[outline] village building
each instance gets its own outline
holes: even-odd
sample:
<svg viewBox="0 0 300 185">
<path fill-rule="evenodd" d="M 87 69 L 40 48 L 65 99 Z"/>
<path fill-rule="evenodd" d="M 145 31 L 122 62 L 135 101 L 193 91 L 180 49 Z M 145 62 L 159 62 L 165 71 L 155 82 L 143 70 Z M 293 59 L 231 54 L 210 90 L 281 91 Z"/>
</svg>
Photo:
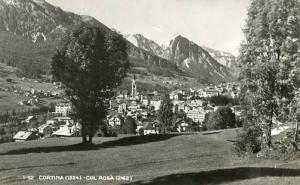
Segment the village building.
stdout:
<svg viewBox="0 0 300 185">
<path fill-rule="evenodd" d="M 37 125 L 38 121 L 38 119 L 34 116 L 29 116 L 24 120 L 22 121 L 23 125 L 25 123 L 26 124 L 33 127 L 36 125 Z"/>
<path fill-rule="evenodd" d="M 32 140 L 37 140 L 38 138 L 37 132 L 27 131 L 19 131 L 13 138 L 15 142 L 20 142 Z"/>
<path fill-rule="evenodd" d="M 154 110 L 157 111 L 160 109 L 161 101 L 162 100 L 151 100 L 150 103 L 151 106 L 154 107 Z"/>
<path fill-rule="evenodd" d="M 65 124 L 60 126 L 58 130 L 53 133 L 52 136 L 59 137 L 69 137 L 78 136 L 79 134 L 80 127 L 72 121 L 68 120 Z"/>
<path fill-rule="evenodd" d="M 218 96 L 219 95 L 219 91 L 214 89 L 206 89 L 204 90 L 203 91 L 203 97 L 207 98 L 215 96 Z"/>
<path fill-rule="evenodd" d="M 123 114 L 126 115 L 128 108 L 126 107 L 128 107 L 126 103 L 124 102 L 118 105 L 118 112 L 119 114 Z"/>
<path fill-rule="evenodd" d="M 190 101 L 190 105 L 193 107 L 202 107 L 206 105 L 208 103 L 202 100 L 198 99 L 196 100 L 192 100 Z"/>
<path fill-rule="evenodd" d="M 69 103 L 58 103 L 60 104 L 56 104 L 55 107 L 55 112 L 56 114 L 60 114 L 62 116 L 66 116 L 72 111 L 71 104 Z"/>
<path fill-rule="evenodd" d="M 159 134 L 159 130 L 157 125 L 154 123 L 149 122 L 145 123 L 145 124 L 143 128 L 144 132 L 144 135 Z"/>
<path fill-rule="evenodd" d="M 143 125 L 142 121 L 137 121 L 137 124 L 136 133 L 140 134 L 140 129 L 143 129 Z"/>
<path fill-rule="evenodd" d="M 150 102 L 148 96 L 144 95 L 141 95 L 140 97 L 140 101 L 142 105 L 147 106 L 151 103 Z"/>
<path fill-rule="evenodd" d="M 240 117 L 241 115 L 242 110 L 241 106 L 232 106 L 231 109 L 236 116 Z"/>
<path fill-rule="evenodd" d="M 188 130 L 189 124 L 184 121 L 185 120 L 180 119 L 178 120 L 174 123 L 174 127 L 173 130 L 176 130 L 178 132 L 187 132 Z"/>
<path fill-rule="evenodd" d="M 121 126 L 121 120 L 118 116 L 114 116 L 110 118 L 109 117 L 108 122 L 109 126 L 113 127 L 120 126 Z"/>
<path fill-rule="evenodd" d="M 199 109 L 194 109 L 187 112 L 187 118 L 189 118 L 193 120 L 195 122 L 203 124 L 206 120 L 207 118 L 207 114 L 203 111 L 202 111 Z"/>
<path fill-rule="evenodd" d="M 54 131 L 55 131 L 55 127 L 51 125 L 44 124 L 40 126 L 39 126 L 38 130 L 39 132 L 42 136 L 42 137 L 46 138 L 51 137 Z"/>
</svg>

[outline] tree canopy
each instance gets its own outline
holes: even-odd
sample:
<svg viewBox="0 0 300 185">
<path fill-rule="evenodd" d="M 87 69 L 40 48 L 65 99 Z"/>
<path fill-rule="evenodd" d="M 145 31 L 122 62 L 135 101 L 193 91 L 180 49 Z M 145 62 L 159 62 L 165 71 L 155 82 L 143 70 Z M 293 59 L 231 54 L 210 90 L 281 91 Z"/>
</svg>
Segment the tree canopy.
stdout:
<svg viewBox="0 0 300 185">
<path fill-rule="evenodd" d="M 235 115 L 229 107 L 219 107 L 217 110 L 209 115 L 209 118 L 206 125 L 209 130 L 216 130 L 230 128 L 234 128 L 236 125 Z"/>
<path fill-rule="evenodd" d="M 244 118 L 248 123 L 249 126 L 254 125 L 259 127 L 263 130 L 262 135 L 265 135 L 265 145 L 271 147 L 271 130 L 273 126 L 273 119 L 284 119 L 284 115 L 288 113 L 288 108 L 291 104 L 299 87 L 299 52 L 300 32 L 299 28 L 300 20 L 300 4 L 298 0 L 253 0 L 248 12 L 248 16 L 244 30 L 245 40 L 241 45 L 239 60 L 241 64 L 242 98 L 242 105 L 245 111 Z"/>
<path fill-rule="evenodd" d="M 170 99 L 169 94 L 165 94 L 165 95 L 160 106 L 159 113 L 160 128 L 161 128 L 162 132 L 166 132 L 171 130 L 172 121 L 173 117 L 173 104 L 171 100 Z"/>
<path fill-rule="evenodd" d="M 123 124 L 122 126 L 121 124 L 121 132 L 124 134 L 136 134 L 136 129 L 137 127 L 136 120 L 130 116 L 127 116 L 124 123 Z"/>
<path fill-rule="evenodd" d="M 81 131 L 83 142 L 92 142 L 92 138 L 98 129 L 104 118 L 106 118 L 109 101 L 113 94 L 113 89 L 120 85 L 121 81 L 126 75 L 129 65 L 126 49 L 126 42 L 121 35 L 113 32 L 103 33 L 99 27 L 87 24 L 80 24 L 68 32 L 60 44 L 52 61 L 52 73 L 54 78 L 62 82 L 65 87 L 65 91 L 71 101 L 74 108 L 74 115 L 80 122 L 82 126 Z M 85 139 L 88 135 L 90 140 Z"/>
</svg>

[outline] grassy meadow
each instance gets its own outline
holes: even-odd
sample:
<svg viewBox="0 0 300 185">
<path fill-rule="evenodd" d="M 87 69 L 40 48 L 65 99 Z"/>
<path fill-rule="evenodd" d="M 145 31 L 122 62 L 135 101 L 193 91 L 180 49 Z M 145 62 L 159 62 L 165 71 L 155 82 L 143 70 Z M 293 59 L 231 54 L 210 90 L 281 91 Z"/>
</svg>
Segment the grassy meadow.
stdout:
<svg viewBox="0 0 300 185">
<path fill-rule="evenodd" d="M 1 184 L 85 184 L 129 184 L 133 185 L 138 184 L 169 184 L 173 185 L 196 184 L 271 184 L 275 183 L 280 184 L 298 184 L 300 177 L 300 161 L 275 161 L 252 158 L 240 158 L 235 155 L 232 150 L 233 141 L 235 138 L 237 130 L 231 129 L 218 132 L 207 132 L 183 135 L 175 134 L 165 135 L 131 136 L 123 136 L 112 138 L 95 138 L 93 147 L 88 149 L 80 147 L 80 138 L 51 138 L 46 140 L 32 141 L 20 143 L 8 143 L 0 144 L 0 180 Z M 92 176 L 121 175 L 132 176 L 132 181 L 75 180 L 61 181 L 38 180 L 38 175 L 61 175 L 66 176 L 71 175 L 84 176 Z M 24 180 L 23 177 L 28 175 L 36 177 L 31 181 Z"/>
</svg>

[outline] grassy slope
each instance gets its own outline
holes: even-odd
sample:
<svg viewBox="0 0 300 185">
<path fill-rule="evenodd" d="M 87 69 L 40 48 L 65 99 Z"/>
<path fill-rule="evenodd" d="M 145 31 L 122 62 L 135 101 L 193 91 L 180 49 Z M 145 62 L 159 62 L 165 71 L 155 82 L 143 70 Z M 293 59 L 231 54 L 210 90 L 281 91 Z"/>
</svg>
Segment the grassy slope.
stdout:
<svg viewBox="0 0 300 185">
<path fill-rule="evenodd" d="M 22 80 L 22 79 L 17 77 L 15 73 L 16 68 L 8 66 L 2 63 L 0 63 L 0 87 L 3 89 L 15 85 L 18 89 L 21 88 L 24 90 L 29 90 L 33 89 L 47 91 L 54 92 L 52 91 L 57 91 L 56 87 L 51 83 L 44 83 L 36 82 L 35 80 L 29 79 Z M 16 103 L 21 100 L 25 100 L 29 99 L 23 95 L 14 94 L 10 92 L 8 92 L 0 91 L 0 112 L 4 112 L 13 110 L 13 109 L 17 111 L 27 110 L 28 109 L 35 108 L 37 107 L 25 106 L 20 106 Z M 45 98 L 41 99 L 41 104 L 46 105 L 47 105 L 51 102 L 59 102 L 63 100 L 61 100 L 53 98 Z M 7 82 L 6 79 L 11 79 L 13 83 Z"/>
<path fill-rule="evenodd" d="M 8 143 L 0 145 L 0 153 L 8 153 L 10 154 L 0 155 L 0 184 L 116 184 L 129 183 L 122 181 L 112 181 L 108 182 L 100 181 L 32 181 L 30 182 L 22 180 L 22 175 L 80 175 L 84 176 L 89 175 L 132 175 L 134 182 L 131 184 L 172 184 L 214 184 L 219 183 L 250 184 L 276 182 L 281 185 L 289 182 L 295 183 L 300 180 L 300 177 L 287 177 L 288 174 L 300 175 L 300 171 L 287 170 L 278 168 L 298 168 L 300 164 L 299 160 L 288 163 L 283 163 L 279 161 L 254 161 L 249 159 L 239 158 L 234 155 L 231 149 L 233 144 L 227 140 L 234 139 L 236 130 L 228 130 L 216 134 L 202 135 L 201 133 L 193 135 L 185 135 L 159 136 L 112 138 L 96 138 L 94 143 L 98 144 L 94 150 L 81 151 L 73 145 L 79 142 L 79 138 L 61 139 L 54 138 L 52 139 L 22 143 Z M 279 164 L 276 171 L 274 169 L 274 162 Z M 286 177 L 277 177 L 282 175 Z"/>
</svg>

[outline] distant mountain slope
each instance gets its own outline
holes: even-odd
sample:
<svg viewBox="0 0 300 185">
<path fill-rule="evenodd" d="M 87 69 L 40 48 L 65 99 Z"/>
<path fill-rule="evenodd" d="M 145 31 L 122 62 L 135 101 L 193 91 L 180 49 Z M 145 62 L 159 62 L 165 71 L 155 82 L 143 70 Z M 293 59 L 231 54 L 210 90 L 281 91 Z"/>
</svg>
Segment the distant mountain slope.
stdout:
<svg viewBox="0 0 300 185">
<path fill-rule="evenodd" d="M 203 46 L 201 47 L 203 48 L 210 53 L 211 56 L 215 59 L 221 64 L 225 66 L 231 71 L 234 73 L 234 76 L 238 76 L 237 75 L 239 71 L 239 70 L 237 62 L 237 57 L 236 57 L 232 54 L 228 52 L 226 52 L 220 51 Z"/>
<path fill-rule="evenodd" d="M 223 66 L 222 60 L 218 61 L 210 55 L 215 53 L 210 53 L 201 47 L 186 38 L 179 36 L 173 39 L 170 43 L 170 45 L 165 47 L 161 46 L 152 40 L 147 38 L 140 34 L 135 34 L 133 35 L 126 35 L 125 38 L 136 46 L 145 50 L 154 55 L 159 56 L 176 64 L 180 68 L 204 82 L 208 82 L 209 83 L 213 82 L 215 83 L 234 80 L 230 66 Z M 222 57 L 217 58 L 218 55 L 214 55 L 218 60 Z M 210 51 L 218 52 L 218 51 L 210 49 Z M 230 59 L 235 60 L 235 57 Z"/>
<path fill-rule="evenodd" d="M 63 11 L 61 8 L 53 6 L 45 1 L 43 0 L 0 0 L 0 29 L 4 31 L 12 32 L 13 33 L 30 39 L 34 42 L 39 41 L 46 41 L 47 39 L 54 40 L 72 26 L 81 22 L 93 22 L 100 26 L 105 30 L 108 30 L 108 28 L 93 18 L 88 16 L 83 16 L 77 15 L 73 13 Z"/>
<path fill-rule="evenodd" d="M 2 31 L 0 31 L 0 62 L 5 63 L 8 65 L 16 67 L 20 69 L 18 72 L 21 72 L 18 74 L 33 78 L 37 78 L 39 75 L 36 73 L 49 74 L 50 70 L 50 63 L 52 56 L 54 53 L 55 46 L 53 42 L 34 43 L 27 39 L 21 36 L 15 35 L 13 33 Z"/>
<path fill-rule="evenodd" d="M 164 48 L 152 40 L 149 39 L 145 37 L 141 34 L 134 34 L 132 35 L 124 35 L 124 36 L 126 39 L 137 47 L 141 48 L 149 52 L 154 55 L 161 57 L 168 60 L 169 58 L 170 60 L 169 55 L 168 48 Z"/>
<path fill-rule="evenodd" d="M 13 38 L 9 47 L 12 52 L 14 46 L 24 48 L 28 45 L 30 48 L 35 47 L 33 43 L 48 46 L 47 50 L 40 51 L 45 54 L 46 60 L 36 60 L 49 66 L 55 48 L 55 44 L 57 44 L 63 34 L 75 25 L 84 22 L 99 26 L 103 32 L 110 32 L 112 30 L 92 17 L 88 16 L 82 16 L 72 13 L 63 11 L 61 8 L 53 6 L 45 1 L 41 0 L 0 0 L 0 29 L 3 33 L 5 32 L 9 34 L 8 38 L 12 37 L 16 37 L 16 39 Z M 177 66 L 171 62 L 164 59 L 152 53 L 141 48 L 139 48 L 128 42 L 128 55 L 133 67 L 142 66 L 149 69 L 149 72 L 155 72 L 155 75 L 169 73 L 177 75 L 189 75 L 177 68 Z M 33 51 L 25 49 L 18 54 L 19 50 L 15 50 L 17 53 L 9 55 L 8 53 L 5 58 L 14 58 L 14 56 L 22 56 L 23 52 L 26 52 L 25 55 L 35 55 Z M 26 41 L 18 42 L 16 41 L 22 37 L 32 41 L 32 43 Z M 26 59 L 27 63 L 33 62 L 31 59 Z M 38 46 L 35 50 L 39 50 Z M 156 72 L 155 71 L 162 71 L 160 72 Z"/>
<path fill-rule="evenodd" d="M 220 82 L 229 81 L 234 80 L 234 78 L 227 68 L 219 63 L 204 49 L 193 42 L 182 36 L 178 36 L 172 40 L 169 47 L 170 51 L 170 59 L 176 62 L 178 66 L 181 66 L 195 75 L 199 78 L 205 81 Z"/>
<path fill-rule="evenodd" d="M 16 53 L 5 54 L 5 58 L 12 58 L 15 56 L 30 55 L 34 56 L 32 60 L 27 57 L 24 62 L 27 66 L 38 66 L 42 64 L 45 66 L 50 66 L 50 62 L 56 46 L 61 37 L 66 31 L 74 26 L 83 22 L 99 26 L 103 32 L 111 32 L 112 30 L 92 17 L 88 16 L 83 16 L 64 11 L 60 8 L 52 5 L 43 0 L 0 0 L 0 31 L 9 33 L 9 37 L 15 37 L 9 47 L 11 52 L 15 51 Z M 163 47 L 151 40 L 146 38 L 140 34 L 127 36 L 128 44 L 128 55 L 133 68 L 132 73 L 141 73 L 141 67 L 146 70 L 148 75 L 168 76 L 187 76 L 196 78 L 203 82 L 212 83 L 216 83 L 226 81 L 230 81 L 234 79 L 229 70 L 224 66 L 218 63 L 206 50 L 185 38 L 181 36 L 175 37 L 168 47 Z M 23 41 L 17 42 L 22 38 L 28 39 L 31 43 Z M 49 73 L 49 67 L 43 67 L 45 73 Z M 22 52 L 13 48 L 25 48 Z M 34 49 L 29 50 L 26 46 Z M 37 55 L 39 59 L 35 59 Z"/>
</svg>

